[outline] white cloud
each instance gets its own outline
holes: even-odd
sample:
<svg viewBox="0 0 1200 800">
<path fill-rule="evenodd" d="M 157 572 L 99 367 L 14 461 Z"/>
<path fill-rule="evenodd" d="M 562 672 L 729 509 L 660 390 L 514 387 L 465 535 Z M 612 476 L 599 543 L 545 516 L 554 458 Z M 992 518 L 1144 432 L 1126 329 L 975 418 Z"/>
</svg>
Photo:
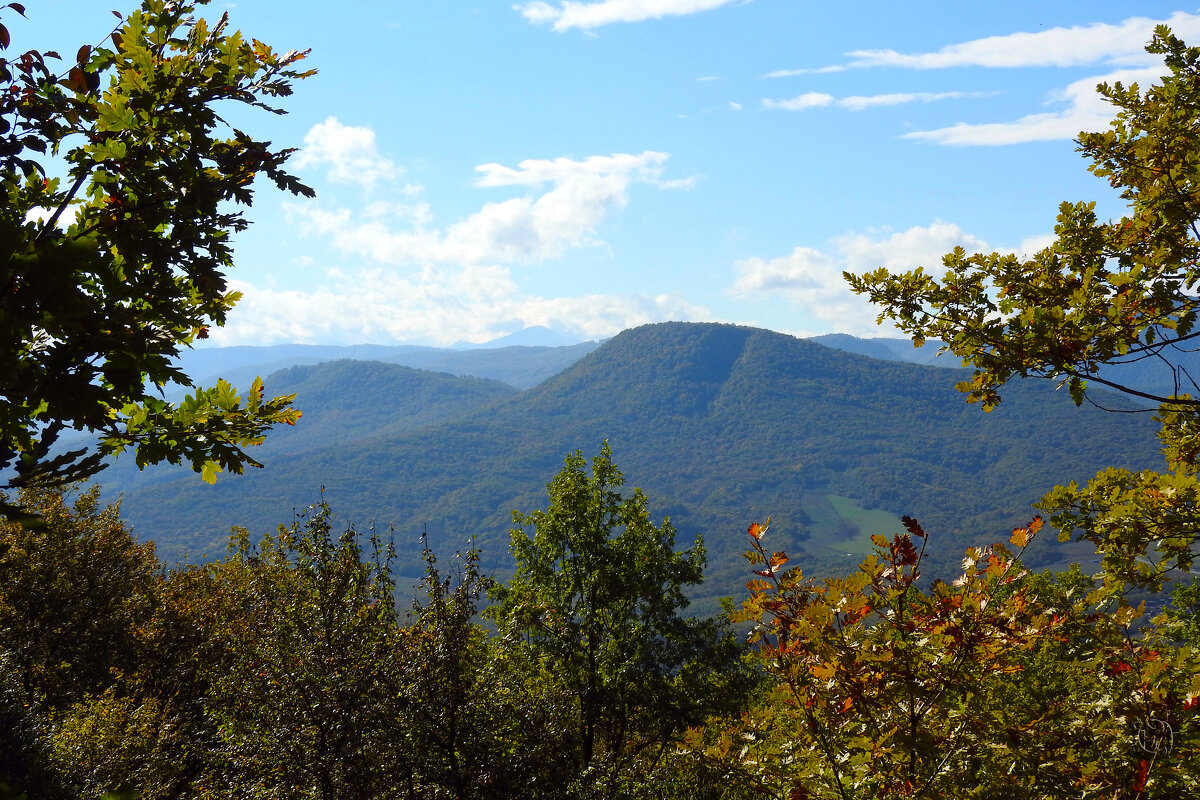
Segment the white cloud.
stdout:
<svg viewBox="0 0 1200 800">
<path fill-rule="evenodd" d="M 818 68 L 779 69 L 765 74 L 761 77 L 771 79 L 797 76 L 813 74 L 823 74 L 847 71 L 848 67 L 841 65 L 832 65 Z"/>
<path fill-rule="evenodd" d="M 933 142 L 937 144 L 959 146 L 986 145 L 1004 145 L 1040 141 L 1075 139 L 1081 131 L 1098 131 L 1108 129 L 1113 116 L 1113 108 L 1095 89 L 1100 82 L 1147 85 L 1161 77 L 1162 68 L 1147 68 L 1138 70 L 1124 70 L 1106 75 L 1082 79 L 1072 83 L 1058 94 L 1057 101 L 1067 103 L 1062 111 L 1031 114 L 1011 122 L 991 123 L 960 123 L 948 127 L 926 131 L 915 131 L 904 134 L 904 138 Z"/>
<path fill-rule="evenodd" d="M 886 230 L 847 234 L 831 240 L 830 252 L 799 246 L 788 255 L 773 259 L 753 257 L 734 263 L 735 279 L 731 292 L 739 296 L 777 296 L 828 323 L 835 331 L 863 335 L 879 335 L 875 322 L 879 310 L 848 290 L 842 271 L 862 272 L 883 266 L 891 270 L 903 270 L 921 266 L 934 273 L 940 271 L 942 256 L 958 245 L 975 252 L 988 250 L 986 243 L 950 223 L 936 221 L 928 227 L 914 227 L 894 234 Z"/>
<path fill-rule="evenodd" d="M 62 210 L 56 222 L 56 227 L 63 230 L 69 228 L 76 220 L 79 209 L 77 205 L 68 205 Z M 25 216 L 25 223 L 32 222 L 47 223 L 53 214 L 53 210 L 43 207 L 37 207 L 28 211 Z"/>
<path fill-rule="evenodd" d="M 948 127 L 905 133 L 904 138 L 954 146 L 1000 145 L 1076 138 L 1080 131 L 1107 129 L 1113 110 L 1094 90 L 1099 82 L 1153 83 L 1164 73 L 1161 59 L 1144 51 L 1156 25 L 1165 23 L 1184 40 L 1200 38 L 1200 14 L 1179 11 L 1162 20 L 1135 16 L 1116 24 L 1098 23 L 988 37 L 946 46 L 937 51 L 907 54 L 888 49 L 851 51 L 849 63 L 811 69 L 777 70 L 764 77 L 777 77 L 863 68 L 886 67 L 906 69 L 1072 67 L 1100 64 L 1123 68 L 1107 74 L 1075 81 L 1051 97 L 1051 102 L 1064 104 L 1060 110 L 1031 113 L 1013 121 L 984 123 L 961 122 Z M 812 91 L 787 101 L 763 100 L 765 108 L 800 110 L 834 105 L 853 110 L 883 105 L 985 96 L 982 92 L 901 93 L 836 99 Z"/>
<path fill-rule="evenodd" d="M 940 69 L 956 67 L 1016 68 L 1021 67 L 1071 67 L 1098 64 L 1146 66 L 1155 60 L 1143 50 L 1156 26 L 1165 23 L 1184 40 L 1196 39 L 1200 32 L 1200 15 L 1179 11 L 1164 19 L 1132 17 L 1117 24 L 1099 23 L 993 36 L 950 45 L 933 52 L 907 54 L 888 49 L 853 51 L 847 54 L 851 60 L 846 64 L 814 69 L 779 70 L 768 74 L 767 78 L 858 68 L 890 67 L 914 69 Z"/>
<path fill-rule="evenodd" d="M 369 128 L 342 125 L 335 117 L 329 117 L 323 122 L 312 127 L 304 138 L 304 146 L 291 163 L 297 168 L 326 166 L 329 180 L 340 183 L 354 183 L 370 189 L 377 182 L 399 177 L 404 171 L 378 152 L 374 131 Z"/>
<path fill-rule="evenodd" d="M 697 174 L 684 179 L 677 179 L 664 181 L 660 181 L 656 184 L 659 188 L 664 189 L 692 190 L 705 176 L 701 174 Z"/>
<path fill-rule="evenodd" d="M 763 99 L 762 104 L 763 108 L 795 111 L 834 106 L 854 111 L 864 110 L 868 108 L 915 103 L 928 103 L 951 99 L 976 98 L 994 96 L 995 92 L 974 92 L 948 91 L 938 92 L 893 93 L 867 96 L 850 96 L 840 99 L 824 93 L 809 92 L 787 100 Z"/>
<path fill-rule="evenodd" d="M 294 342 L 351 343 L 421 342 L 445 346 L 460 341 L 484 342 L 529 326 L 543 326 L 591 339 L 611 336 L 629 327 L 664 320 L 710 320 L 710 312 L 673 295 L 650 296 L 617 294 L 551 298 L 521 293 L 505 267 L 486 266 L 457 268 L 426 267 L 409 276 L 373 267 L 334 277 L 337 288 L 306 292 L 263 289 L 248 283 L 233 281 L 230 287 L 244 294 L 224 327 L 211 331 L 214 344 Z"/>
<path fill-rule="evenodd" d="M 831 95 L 817 92 L 808 92 L 786 100 L 762 99 L 763 108 L 796 111 L 831 106 L 836 99 Z"/>
<path fill-rule="evenodd" d="M 1056 242 L 1058 237 L 1052 233 L 1045 233 L 1028 237 L 1022 240 L 1020 244 L 1014 251 L 1017 255 L 1023 259 L 1029 259 L 1042 250 Z"/>
<path fill-rule="evenodd" d="M 573 248 L 598 244 L 597 230 L 606 216 L 627 204 L 631 187 L 639 183 L 663 189 L 690 188 L 702 175 L 674 181 L 662 178 L 667 153 L 648 151 L 638 154 L 527 160 L 512 167 L 494 163 L 477 166 L 477 188 L 519 190 L 521 195 L 483 204 L 478 211 L 449 224 L 434 227 L 432 211 L 415 186 L 401 201 L 377 200 L 354 212 L 346 208 L 327 209 L 312 201 L 293 201 L 285 207 L 296 228 L 305 235 L 321 237 L 358 263 L 370 264 L 343 274 L 330 272 L 328 286 L 312 291 L 282 291 L 245 284 L 232 287 L 245 293 L 225 328 L 213 331 L 212 338 L 220 344 L 248 341 L 357 342 L 419 341 L 446 345 L 460 340 L 486 341 L 528 326 L 541 325 L 591 338 L 612 335 L 629 326 L 669 319 L 708 319 L 709 312 L 674 295 L 598 294 L 576 297 L 544 297 L 521 290 L 508 265 L 555 259 Z"/>
<path fill-rule="evenodd" d="M 574 28 L 586 30 L 617 22 L 637 22 L 671 16 L 681 16 L 714 9 L 728 4 L 734 0 L 600 0 L 596 2 L 576 2 L 572 0 L 562 0 L 557 6 L 538 0 L 512 6 L 528 21 L 537 24 L 551 24 L 555 31 L 564 31 Z"/>
<path fill-rule="evenodd" d="M 289 206 L 294 219 L 304 220 L 306 231 L 329 237 L 340 250 L 387 264 L 416 264 L 431 263 L 476 265 L 495 263 L 534 262 L 559 257 L 569 249 L 599 243 L 594 232 L 609 213 L 626 205 L 630 186 L 638 182 L 665 188 L 686 188 L 695 178 L 663 182 L 661 165 L 670 157 L 665 153 L 647 151 L 640 154 L 615 154 L 581 159 L 525 160 L 513 168 L 493 163 L 477 167 L 479 187 L 523 187 L 530 190 L 526 195 L 485 204 L 479 211 L 440 230 L 425 227 L 432 216 L 426 205 L 407 206 L 413 225 L 396 230 L 387 219 L 354 217 L 346 208 L 328 212 L 309 202 Z"/>
<path fill-rule="evenodd" d="M 995 92 L 975 92 L 947 91 L 940 92 L 891 93 L 871 96 L 850 96 L 836 101 L 839 107 L 857 111 L 869 108 L 914 103 L 928 103 L 951 99 L 967 99 L 994 96 Z"/>
<path fill-rule="evenodd" d="M 823 291 L 829 289 L 831 276 L 836 272 L 836 262 L 831 257 L 815 249 L 797 246 L 789 256 L 768 260 L 756 257 L 741 260 L 735 264 L 737 276 L 733 289 L 738 293 L 767 292 L 781 290 L 792 292 Z"/>
<path fill-rule="evenodd" d="M 543 160 L 531 159 L 519 162 L 517 170 L 494 163 L 484 164 L 474 168 L 483 175 L 475 181 L 477 186 L 486 187 L 519 186 L 537 186 L 548 182 L 559 183 L 582 177 L 620 178 L 630 176 L 648 182 L 654 182 L 661 173 L 660 167 L 669 157 L 668 153 L 645 151 L 640 154 L 614 154 L 607 156 L 590 156 L 580 161 L 564 158 Z"/>
<path fill-rule="evenodd" d="M 887 229 L 865 233 L 851 233 L 834 238 L 833 243 L 840 255 L 845 270 L 861 271 L 882 266 L 892 270 L 906 270 L 922 265 L 930 272 L 940 272 L 943 255 L 959 246 L 970 252 L 982 252 L 988 249 L 986 242 L 964 231 L 954 224 L 938 220 L 927 227 L 918 226 L 888 235 Z"/>
</svg>

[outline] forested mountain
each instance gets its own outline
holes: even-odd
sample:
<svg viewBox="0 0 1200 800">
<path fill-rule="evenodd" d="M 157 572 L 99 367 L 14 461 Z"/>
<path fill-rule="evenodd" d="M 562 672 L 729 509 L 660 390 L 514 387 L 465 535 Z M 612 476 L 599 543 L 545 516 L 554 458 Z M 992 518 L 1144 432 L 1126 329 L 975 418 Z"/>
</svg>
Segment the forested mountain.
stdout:
<svg viewBox="0 0 1200 800">
<path fill-rule="evenodd" d="M 895 360 L 913 363 L 945 367 L 959 367 L 958 360 L 952 356 L 939 357 L 939 351 L 942 343 L 936 340 L 928 341 L 918 348 L 908 339 L 885 337 L 862 338 L 840 333 L 832 333 L 812 337 L 808 340 L 836 349 L 886 360 Z"/>
<path fill-rule="evenodd" d="M 179 358 L 179 366 L 201 385 L 209 385 L 224 377 L 236 386 L 246 385 L 257 376 L 265 376 L 292 366 L 309 365 L 347 359 L 383 362 L 439 372 L 498 380 L 518 388 L 528 388 L 558 373 L 600 345 L 596 341 L 556 346 L 509 345 L 458 349 L 405 345 L 395 346 L 373 345 L 336 346 L 320 345 L 285 345 L 206 348 L 184 351 Z"/>
<path fill-rule="evenodd" d="M 1131 355 L 1103 365 L 1099 371 L 1102 378 L 1136 390 L 1156 395 L 1187 394 L 1200 395 L 1200 350 L 1192 349 L 1186 344 L 1178 344 L 1165 349 L 1155 356 Z M 883 337 L 861 338 L 845 334 L 824 334 L 809 340 L 837 349 L 871 357 L 951 368 L 960 366 L 959 359 L 950 353 L 939 354 L 943 342 L 935 339 L 928 340 L 917 349 L 909 339 Z"/>
<path fill-rule="evenodd" d="M 998 410 L 986 415 L 952 388 L 960 376 L 943 369 L 866 358 L 765 330 L 714 324 L 665 323 L 627 330 L 553 378 L 520 394 L 491 383 L 366 362 L 344 361 L 290 370 L 271 376 L 272 391 L 296 391 L 305 416 L 294 430 L 276 431 L 262 454 L 268 468 L 202 485 L 193 475 L 152 472 L 137 485 L 125 485 L 119 468 L 103 474 L 107 490 L 125 492 L 124 513 L 141 537 L 153 538 L 167 560 L 220 555 L 230 525 L 268 531 L 323 495 L 344 521 L 392 531 L 401 555 L 401 573 L 418 574 L 419 535 L 426 530 L 436 550 L 452 550 L 474 537 L 486 568 L 505 573 L 511 511 L 535 509 L 544 503 L 544 486 L 571 450 L 595 453 L 605 438 L 631 484 L 646 489 L 654 516 L 670 515 L 684 542 L 703 532 L 711 558 L 705 595 L 740 594 L 744 580 L 744 530 L 749 523 L 771 515 L 781 545 L 815 569 L 845 567 L 865 551 L 870 533 L 894 533 L 899 513 L 920 517 L 934 537 L 934 565 L 949 572 L 967 543 L 995 540 L 1033 513 L 1029 506 L 1057 481 L 1086 478 L 1103 465 L 1149 466 L 1157 462 L 1151 419 L 1131 425 L 1128 417 L 1075 406 L 1045 382 L 1016 385 Z M 1047 563 L 1069 556 L 1047 543 L 1029 561 Z"/>
</svg>

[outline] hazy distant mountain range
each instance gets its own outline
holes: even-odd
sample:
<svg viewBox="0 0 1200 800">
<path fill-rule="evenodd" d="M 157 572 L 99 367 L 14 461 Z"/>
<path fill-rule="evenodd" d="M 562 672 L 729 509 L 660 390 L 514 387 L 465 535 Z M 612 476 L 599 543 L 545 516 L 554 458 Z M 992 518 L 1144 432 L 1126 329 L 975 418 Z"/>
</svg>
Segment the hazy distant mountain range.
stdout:
<svg viewBox="0 0 1200 800">
<path fill-rule="evenodd" d="M 257 376 L 265 377 L 285 368 L 347 359 L 397 364 L 438 372 L 499 380 L 520 389 L 530 387 L 558 373 L 599 346 L 596 341 L 564 346 L 540 346 L 512 345 L 471 349 L 457 349 L 402 345 L 397 346 L 369 345 L 339 346 L 301 345 L 244 346 L 186 351 L 180 358 L 180 367 L 200 385 L 211 385 L 219 378 L 224 378 L 237 386 L 246 385 Z"/>
<path fill-rule="evenodd" d="M 846 568 L 868 547 L 869 534 L 895 532 L 899 513 L 917 516 L 933 534 L 934 565 L 950 575 L 967 544 L 1005 539 L 1007 530 L 1031 517 L 1030 504 L 1055 483 L 1088 477 L 1103 465 L 1154 466 L 1159 462 L 1150 418 L 1075 407 L 1047 382 L 1013 384 L 999 409 L 986 415 L 952 388 L 961 377 L 943 368 L 873 358 L 764 330 L 716 324 L 664 323 L 629 330 L 604 343 L 558 348 L 504 348 L 456 353 L 402 348 L 231 348 L 243 368 L 270 358 L 415 354 L 446 366 L 453 375 L 375 361 L 342 360 L 289 367 L 268 377 L 268 393 L 296 393 L 304 416 L 296 428 L 275 431 L 258 454 L 268 468 L 242 476 L 223 476 L 214 487 L 179 469 L 154 469 L 140 474 L 124 463 L 100 474 L 107 491 L 124 493 L 123 513 L 141 537 L 154 538 L 165 560 L 221 555 L 230 525 L 268 531 L 323 495 L 344 522 L 389 531 L 401 553 L 401 572 L 416 574 L 419 535 L 426 530 L 435 549 L 446 553 L 473 538 L 487 567 L 504 574 L 511 512 L 544 506 L 545 488 L 570 450 L 594 454 L 606 437 L 629 484 L 646 490 L 654 517 L 670 516 L 684 545 L 703 532 L 711 558 L 704 605 L 723 594 L 740 595 L 747 573 L 741 554 L 747 524 L 772 516 L 773 543 L 812 569 Z M 1031 560 L 1045 565 L 1088 556 L 1087 551 L 1045 542 Z M 459 377 L 478 367 L 508 380 Z M 563 362 L 569 365 L 539 383 L 531 379 Z M 1130 407 L 1115 395 L 1106 404 Z"/>
</svg>

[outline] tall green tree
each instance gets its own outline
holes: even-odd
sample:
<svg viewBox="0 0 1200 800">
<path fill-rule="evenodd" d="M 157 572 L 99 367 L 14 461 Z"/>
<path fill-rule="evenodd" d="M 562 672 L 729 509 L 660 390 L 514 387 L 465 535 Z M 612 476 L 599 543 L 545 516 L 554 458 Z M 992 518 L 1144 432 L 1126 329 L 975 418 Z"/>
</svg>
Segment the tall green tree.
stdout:
<svg viewBox="0 0 1200 800">
<path fill-rule="evenodd" d="M 16 471 L 10 483 L 77 480 L 100 470 L 103 456 L 134 448 L 138 464 L 187 462 L 211 481 L 220 470 L 241 471 L 245 465 L 260 466 L 243 448 L 258 443 L 272 425 L 297 419 L 288 397 L 265 400 L 260 381 L 242 395 L 225 383 L 198 390 L 176 406 L 163 401 L 157 391 L 171 382 L 193 386 L 172 361 L 179 352 L 223 322 L 239 295 L 227 289 L 225 273 L 234 264 L 230 237 L 248 225 L 237 205 L 250 205 L 259 175 L 292 194 L 313 194 L 282 168 L 290 152 L 227 125 L 217 107 L 242 105 L 282 114 L 271 102 L 292 93 L 292 83 L 313 73 L 296 68 L 306 53 L 281 53 L 232 29 L 226 14 L 211 24 L 197 13 L 207 1 L 146 0 L 108 34 L 68 55 L 31 49 L 9 57 L 14 31 L 5 23 L 26 12 L 19 2 L 0 6 L 0 245 L 0 469 Z M 99 435 L 99 451 L 50 452 L 62 433 L 75 428 Z"/>
<path fill-rule="evenodd" d="M 606 441 L 589 466 L 580 450 L 567 457 L 563 468 L 548 486 L 549 508 L 526 514 L 514 512 L 511 546 L 518 568 L 509 583 L 495 587 L 490 615 L 502 635 L 522 645 L 533 670 L 542 674 L 570 699 L 572 717 L 559 732 L 564 784 L 578 778 L 599 796 L 614 796 L 639 758 L 655 763 L 680 731 L 717 710 L 736 706 L 745 696 L 750 680 L 740 663 L 740 649 L 720 620 L 686 619 L 687 588 L 701 583 L 706 554 L 700 538 L 684 553 L 675 550 L 675 532 L 668 519 L 654 525 L 649 515 L 646 496 L 638 488 L 627 498 L 618 491 L 625 481 Z"/>
<path fill-rule="evenodd" d="M 1057 380 L 1080 405 L 1094 384 L 1158 404 L 1159 435 L 1167 462 L 1166 472 L 1107 469 L 1082 488 L 1073 483 L 1053 490 L 1040 504 L 1065 539 L 1077 529 L 1103 553 L 1103 570 L 1113 579 L 1159 586 L 1169 568 L 1190 568 L 1200 533 L 1200 403 L 1195 376 L 1172 364 L 1173 353 L 1194 349 L 1200 330 L 1195 326 L 1200 308 L 1200 134 L 1200 48 L 1189 47 L 1160 25 L 1146 50 L 1165 59 L 1167 74 L 1152 87 L 1101 84 L 1098 90 L 1115 108 L 1115 118 L 1107 131 L 1079 134 L 1079 150 L 1092 161 L 1090 172 L 1109 181 L 1129 204 L 1125 217 L 1099 221 L 1092 203 L 1062 203 L 1052 244 L 1030 258 L 998 253 L 969 255 L 959 247 L 944 258 L 941 278 L 921 268 L 895 275 L 883 268 L 861 275 L 845 274 L 852 288 L 881 306 L 880 321 L 891 319 L 918 344 L 937 337 L 975 373 L 958 387 L 987 410 L 999 404 L 1003 385 L 1015 377 L 1039 376 Z M 1123 383 L 1118 364 L 1153 363 L 1169 370 L 1173 391 L 1157 395 Z"/>
<path fill-rule="evenodd" d="M 398 795 L 412 769 L 404 737 L 397 732 L 402 692 L 398 661 L 404 649 L 396 614 L 389 550 L 372 536 L 366 553 L 354 528 L 335 531 L 328 505 L 310 506 L 303 519 L 252 546 L 244 532 L 236 539 L 238 549 L 225 565 L 241 614 L 215 633 L 232 659 L 228 669 L 211 675 L 208 713 L 217 720 L 230 766 L 242 796 L 342 800 Z"/>
</svg>

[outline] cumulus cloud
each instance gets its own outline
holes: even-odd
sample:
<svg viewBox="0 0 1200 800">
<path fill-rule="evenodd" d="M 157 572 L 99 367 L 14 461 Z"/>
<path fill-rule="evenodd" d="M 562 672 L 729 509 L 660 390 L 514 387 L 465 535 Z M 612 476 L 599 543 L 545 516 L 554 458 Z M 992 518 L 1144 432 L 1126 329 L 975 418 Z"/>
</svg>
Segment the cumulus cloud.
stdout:
<svg viewBox="0 0 1200 800">
<path fill-rule="evenodd" d="M 607 216 L 628 203 L 631 188 L 637 183 L 663 189 L 688 188 L 702 176 L 668 180 L 662 175 L 669 154 L 649 151 L 581 158 L 529 159 L 512 166 L 493 163 L 477 166 L 475 186 L 484 191 L 507 190 L 518 195 L 485 203 L 475 212 L 447 224 L 435 225 L 432 208 L 420 198 L 420 187 L 408 187 L 393 199 L 379 199 L 358 210 L 322 207 L 318 201 L 293 201 L 285 206 L 294 226 L 305 235 L 319 237 L 363 267 L 341 273 L 329 270 L 325 287 L 311 291 L 280 290 L 243 283 L 233 287 L 244 295 L 225 327 L 211 334 L 218 345 L 243 341 L 352 342 L 418 341 L 443 345 L 462 340 L 486 341 L 528 326 L 542 325 L 588 338 L 610 336 L 629 326 L 668 319 L 707 319 L 709 312 L 674 295 L 607 294 L 572 297 L 543 297 L 522 289 L 511 266 L 557 258 L 572 249 L 601 243 L 596 231 Z"/>
<path fill-rule="evenodd" d="M 543 326 L 591 339 L 607 337 L 633 326 L 663 320 L 698 320 L 712 318 L 708 311 L 675 295 L 610 294 L 552 298 L 521 292 L 506 267 L 480 266 L 476 267 L 425 267 L 409 275 L 382 268 L 366 268 L 346 274 L 331 274 L 336 287 L 307 292 L 261 288 L 246 282 L 231 281 L 231 288 L 244 294 L 223 328 L 213 330 L 210 338 L 218 345 L 252 342 L 343 343 L 414 341 L 444 346 L 460 341 L 485 342 L 526 327 Z"/>
<path fill-rule="evenodd" d="M 910 269 L 920 265 L 935 273 L 940 268 L 942 256 L 958 245 L 972 252 L 988 250 L 986 243 L 950 223 L 937 221 L 926 227 L 916 227 L 893 233 L 886 230 L 847 234 L 833 239 L 827 251 L 799 246 L 787 255 L 772 259 L 754 257 L 735 262 L 735 277 L 731 293 L 744 297 L 777 296 L 828 323 L 836 331 L 863 335 L 879 335 L 875 323 L 879 310 L 849 291 L 842 276 L 843 271 L 861 272 L 883 266 L 891 270 Z"/>
<path fill-rule="evenodd" d="M 453 264 L 526 263 L 561 257 L 568 249 L 600 243 L 594 232 L 609 213 L 626 205 L 630 186 L 638 182 L 665 188 L 685 188 L 692 179 L 662 181 L 662 165 L 670 156 L 664 152 L 646 151 L 640 154 L 616 154 L 576 159 L 523 160 L 514 168 L 492 163 L 478 166 L 476 186 L 487 188 L 520 187 L 528 190 L 524 196 L 488 203 L 478 211 L 440 230 L 425 226 L 431 216 L 426 206 L 414 206 L 416 223 L 399 229 L 388 220 L 353 215 L 346 209 L 327 211 L 311 203 L 290 205 L 293 218 L 304 223 L 307 230 L 330 238 L 340 250 L 388 264 L 448 263 Z"/>
<path fill-rule="evenodd" d="M 959 123 L 952 126 L 926 131 L 915 131 L 904 134 L 904 138 L 955 146 L 1006 145 L 1039 141 L 1075 139 L 1081 131 L 1097 131 L 1107 129 L 1114 113 L 1112 107 L 1096 90 L 1096 86 L 1101 82 L 1146 85 L 1155 81 L 1161 76 L 1161 68 L 1145 68 L 1137 70 L 1124 70 L 1105 75 L 1075 81 L 1055 96 L 1054 102 L 1065 104 L 1062 110 L 1027 115 L 1015 121 L 995 123 Z"/>
<path fill-rule="evenodd" d="M 563 0 L 556 5 L 539 0 L 512 6 L 529 22 L 537 24 L 550 24 L 554 30 L 559 32 L 576 28 L 587 30 L 609 24 L 621 22 L 636 22 L 673 16 L 682 16 L 714 9 L 729 4 L 735 0 L 600 0 L 596 2 L 577 2 L 573 0 Z"/>
<path fill-rule="evenodd" d="M 371 189 L 378 182 L 398 178 L 404 171 L 379 153 L 374 132 L 370 128 L 343 125 L 337 118 L 331 116 L 324 121 L 312 127 L 305 136 L 303 146 L 291 163 L 298 169 L 313 167 L 326 167 L 329 180 L 340 183 L 352 183 Z"/>
<path fill-rule="evenodd" d="M 854 111 L 858 111 L 870 108 L 915 103 L 928 103 L 951 99 L 975 98 L 993 96 L 996 92 L 975 92 L 948 91 L 944 92 L 928 92 L 894 93 L 866 96 L 849 96 L 840 99 L 828 94 L 813 92 L 809 92 L 790 99 L 781 100 L 763 99 L 762 106 L 768 109 L 797 111 L 834 106 Z"/>
</svg>

